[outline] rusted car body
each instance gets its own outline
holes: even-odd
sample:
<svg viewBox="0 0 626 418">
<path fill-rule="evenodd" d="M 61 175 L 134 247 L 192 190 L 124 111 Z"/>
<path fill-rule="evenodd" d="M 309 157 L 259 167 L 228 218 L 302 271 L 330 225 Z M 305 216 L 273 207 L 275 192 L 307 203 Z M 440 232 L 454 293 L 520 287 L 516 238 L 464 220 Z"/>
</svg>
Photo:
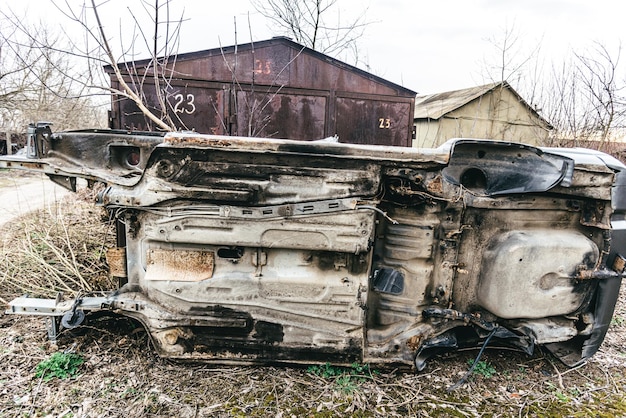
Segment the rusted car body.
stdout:
<svg viewBox="0 0 626 418">
<path fill-rule="evenodd" d="M 460 139 L 434 150 L 200 135 L 191 133 L 147 134 L 106 131 L 82 131 L 37 135 L 26 157 L 3 157 L 0 166 L 43 171 L 57 182 L 73 189 L 77 177 L 106 184 L 97 201 L 119 220 L 119 248 L 112 250 L 111 273 L 121 278 L 121 287 L 105 295 L 85 295 L 75 300 L 52 300 L 22 297 L 11 302 L 7 312 L 51 316 L 53 328 L 77 326 L 88 311 L 111 311 L 137 319 L 147 328 L 160 355 L 180 359 L 252 363 L 366 362 L 423 369 L 428 356 L 460 347 L 503 344 L 531 353 L 536 345 L 544 345 L 568 365 L 578 364 L 596 353 L 605 335 L 616 303 L 624 267 L 626 199 L 624 165 L 606 154 L 588 150 L 540 149 L 520 144 Z"/>
</svg>

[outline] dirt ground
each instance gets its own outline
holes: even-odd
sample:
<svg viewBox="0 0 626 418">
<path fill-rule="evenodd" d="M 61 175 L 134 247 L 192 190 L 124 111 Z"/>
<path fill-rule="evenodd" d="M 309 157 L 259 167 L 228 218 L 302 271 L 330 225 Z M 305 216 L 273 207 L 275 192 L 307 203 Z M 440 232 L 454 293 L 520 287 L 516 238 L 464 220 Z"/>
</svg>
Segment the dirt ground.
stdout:
<svg viewBox="0 0 626 418">
<path fill-rule="evenodd" d="M 47 206 L 53 205 L 69 192 L 60 186 L 53 183 L 44 175 L 31 174 L 27 172 L 17 170 L 0 174 L 0 227 L 4 224 L 22 215 Z"/>
<path fill-rule="evenodd" d="M 587 364 L 575 369 L 567 369 L 549 355 L 541 352 L 531 357 L 508 351 L 488 350 L 482 360 L 494 368 L 494 375 L 475 373 L 467 384 L 453 392 L 447 391 L 466 371 L 476 351 L 458 352 L 432 360 L 424 372 L 417 374 L 388 371 L 367 373 L 346 379 L 320 376 L 303 368 L 235 367 L 173 363 L 156 357 L 144 332 L 130 321 L 99 318 L 71 333 L 65 332 L 55 346 L 47 341 L 44 322 L 39 318 L 4 316 L 0 318 L 0 358 L 3 366 L 0 370 L 0 417 L 46 416 L 51 417 L 203 417 L 252 416 L 301 417 L 364 416 L 478 417 L 483 416 L 609 417 L 626 416 L 626 385 L 623 344 L 625 328 L 620 319 L 612 328 L 602 351 Z M 68 350 L 81 354 L 86 360 L 75 378 L 46 380 L 35 377 L 36 365 L 55 352 Z M 621 298 L 619 318 L 624 318 L 624 297 Z"/>
<path fill-rule="evenodd" d="M 569 370 L 549 354 L 539 350 L 531 357 L 513 351 L 488 349 L 468 382 L 455 391 L 448 391 L 466 372 L 478 351 L 472 350 L 451 353 L 431 360 L 425 370 L 419 374 L 361 368 L 357 371 L 332 369 L 332 374 L 309 368 L 224 366 L 170 362 L 156 356 L 143 329 L 129 319 L 92 316 L 83 326 L 71 331 L 64 330 L 55 345 L 48 341 L 43 318 L 6 315 L 0 317 L 0 417 L 313 417 L 355 416 L 488 417 L 607 417 L 626 416 L 626 290 L 622 289 L 616 312 L 606 339 L 599 353 L 583 366 Z M 78 353 L 84 361 L 75 375 L 68 378 L 47 380 L 36 376 L 37 365 L 57 352 Z M 13 221 L 0 228 L 5 257 L 17 258 L 20 246 L 15 243 L 30 218 L 44 219 L 41 211 L 27 216 L 24 225 Z M 73 229 L 93 231 L 93 226 L 103 221 L 97 211 L 87 210 L 71 217 L 68 223 Z M 7 267 L 0 267 L 5 273 L 0 282 L 0 298 L 5 301 L 18 294 L 8 292 Z M 103 230 L 93 234 L 97 245 L 84 244 L 85 253 L 91 254 L 110 232 Z M 25 280 L 37 280 L 36 275 Z"/>
</svg>

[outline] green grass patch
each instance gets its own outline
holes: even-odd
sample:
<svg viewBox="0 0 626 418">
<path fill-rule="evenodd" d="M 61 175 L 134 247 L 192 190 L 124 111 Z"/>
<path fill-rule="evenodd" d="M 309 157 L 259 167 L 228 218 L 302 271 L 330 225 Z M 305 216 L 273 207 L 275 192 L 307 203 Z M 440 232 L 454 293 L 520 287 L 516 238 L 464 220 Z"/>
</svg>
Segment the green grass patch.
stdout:
<svg viewBox="0 0 626 418">
<path fill-rule="evenodd" d="M 482 360 L 477 362 L 475 368 L 474 366 L 473 374 L 476 374 L 488 379 L 492 377 L 496 374 L 496 368 L 488 362 Z M 474 365 L 474 359 L 469 359 L 468 363 L 470 367 Z"/>
<path fill-rule="evenodd" d="M 379 373 L 378 371 L 370 369 L 369 365 L 365 364 L 360 364 L 355 362 L 348 367 L 344 367 L 334 366 L 329 363 L 318 365 L 308 366 L 307 371 L 308 373 L 327 379 L 334 379 L 338 389 L 347 394 L 355 392 L 364 381 L 368 378 Z"/>
<path fill-rule="evenodd" d="M 619 315 L 614 315 L 610 323 L 613 326 L 621 326 L 625 324 L 626 324 L 626 319 L 623 317 Z"/>
<path fill-rule="evenodd" d="M 68 353 L 56 352 L 47 359 L 37 364 L 35 376 L 43 378 L 44 381 L 48 381 L 54 378 L 65 379 L 77 376 L 79 366 L 83 364 L 84 360 L 81 355 L 73 353 Z"/>
</svg>

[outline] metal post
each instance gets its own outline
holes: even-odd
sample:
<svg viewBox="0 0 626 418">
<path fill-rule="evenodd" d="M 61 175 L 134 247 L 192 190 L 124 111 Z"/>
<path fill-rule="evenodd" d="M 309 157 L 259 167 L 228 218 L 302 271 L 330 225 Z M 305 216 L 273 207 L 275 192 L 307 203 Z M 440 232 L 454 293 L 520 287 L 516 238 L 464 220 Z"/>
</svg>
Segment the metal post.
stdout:
<svg viewBox="0 0 626 418">
<path fill-rule="evenodd" d="M 6 145 L 7 155 L 11 155 L 12 154 L 12 150 L 11 133 L 8 131 L 5 132 L 6 138 Z"/>
</svg>

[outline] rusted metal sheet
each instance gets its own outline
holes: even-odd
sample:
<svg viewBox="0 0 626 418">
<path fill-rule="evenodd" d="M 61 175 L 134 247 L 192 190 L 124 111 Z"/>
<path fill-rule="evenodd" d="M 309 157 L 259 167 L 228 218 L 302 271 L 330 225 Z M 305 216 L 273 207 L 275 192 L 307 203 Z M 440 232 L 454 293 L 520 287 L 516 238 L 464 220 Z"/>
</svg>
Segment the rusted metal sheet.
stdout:
<svg viewBox="0 0 626 418">
<path fill-rule="evenodd" d="M 112 277 L 123 278 L 127 277 L 127 267 L 126 252 L 126 248 L 120 247 L 115 247 L 107 250 L 106 257 L 107 264 L 109 265 L 109 273 Z"/>
<path fill-rule="evenodd" d="M 410 132 L 407 126 L 412 123 L 412 117 L 410 111 L 410 103 L 405 102 L 374 100 L 370 98 L 338 97 L 336 105 L 336 120 L 340 122 L 337 127 L 337 133 L 339 137 L 349 143 L 400 146 L 409 146 Z"/>
<path fill-rule="evenodd" d="M 302 140 L 321 139 L 325 134 L 325 121 L 327 105 L 327 98 L 322 96 L 294 94 L 278 94 L 273 92 L 257 93 L 239 91 L 237 95 L 237 127 L 239 136 L 251 136 L 269 138 L 286 138 Z"/>
<path fill-rule="evenodd" d="M 147 250 L 146 261 L 146 271 L 144 279 L 150 281 L 168 280 L 180 282 L 195 282 L 205 280 L 212 277 L 214 268 L 214 253 L 209 251 L 180 250 L 166 250 L 155 248 Z"/>
<path fill-rule="evenodd" d="M 219 135 L 228 133 L 228 121 L 226 117 L 226 106 L 229 92 L 218 87 L 203 85 L 199 83 L 190 84 L 180 80 L 173 80 L 163 98 L 168 109 L 167 113 L 178 129 L 201 132 Z M 153 123 L 145 116 L 134 102 L 127 99 L 116 101 L 113 105 L 114 111 L 111 116 L 110 126 L 115 129 L 122 129 L 134 131 L 149 131 L 154 130 Z M 155 115 L 161 115 L 160 101 L 155 88 L 153 84 L 146 84 L 143 90 L 148 107 Z"/>
<path fill-rule="evenodd" d="M 146 62 L 137 62 L 122 69 L 133 68 L 136 74 L 125 73 L 130 84 L 134 76 L 142 79 L 144 93 L 148 106 L 156 115 L 163 116 L 160 104 L 162 99 L 166 103 L 167 113 L 177 130 L 190 130 L 201 133 L 304 140 L 314 140 L 338 135 L 340 142 L 400 146 L 411 146 L 415 92 L 304 47 L 284 38 L 280 38 L 256 43 L 179 55 L 169 69 L 171 73 L 160 99 L 152 77 L 143 77 L 143 71 L 150 73 L 152 67 L 145 69 Z M 113 97 L 110 128 L 133 130 L 155 130 L 154 124 L 141 114 L 137 106 L 129 99 Z M 114 88 L 120 87 L 112 74 L 111 83 Z"/>
</svg>

